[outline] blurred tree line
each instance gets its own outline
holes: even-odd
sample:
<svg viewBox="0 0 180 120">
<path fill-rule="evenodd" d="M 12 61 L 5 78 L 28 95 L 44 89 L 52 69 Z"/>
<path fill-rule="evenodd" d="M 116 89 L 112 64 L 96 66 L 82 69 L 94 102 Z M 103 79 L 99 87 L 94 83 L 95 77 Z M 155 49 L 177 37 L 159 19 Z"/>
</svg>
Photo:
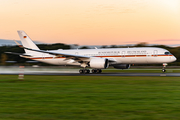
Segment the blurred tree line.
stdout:
<svg viewBox="0 0 180 120">
<path fill-rule="evenodd" d="M 6 54 L 5 52 L 11 52 L 20 53 L 24 53 L 24 49 L 20 48 L 17 46 L 0 46 L 0 65 L 12 65 L 6 62 L 9 61 L 16 61 L 16 64 L 30 64 L 26 62 L 29 61 L 31 60 L 20 57 L 17 55 Z M 169 50 L 172 54 L 176 56 L 177 60 L 178 61 L 168 64 L 171 65 L 180 65 L 180 47 L 171 47 L 163 45 L 151 45 L 151 46 L 146 43 L 142 42 L 144 43 L 140 43 L 132 46 L 120 46 L 116 45 L 106 46 L 101 46 L 101 48 L 124 48 L 131 47 L 129 48 L 134 47 L 156 47 L 163 48 Z M 67 49 L 71 49 L 71 46 L 69 45 L 64 44 L 60 43 L 55 43 L 57 44 L 38 44 L 37 46 L 42 50 L 50 50 Z M 86 46 L 83 46 L 78 49 L 87 49 L 90 47 Z M 37 63 L 40 64 L 46 65 L 48 64 L 42 63 Z M 78 46 L 77 44 L 76 46 Z"/>
<path fill-rule="evenodd" d="M 30 61 L 30 59 L 26 59 L 21 57 L 18 55 L 7 54 L 4 52 L 11 52 L 20 53 L 24 53 L 24 49 L 21 48 L 17 46 L 0 46 L 0 65 L 11 65 L 13 64 L 14 66 L 13 61 L 17 63 L 14 64 L 31 64 L 26 62 L 29 61 Z M 38 44 L 37 46 L 42 50 L 51 50 L 66 49 L 70 49 L 71 47 L 72 46 L 60 43 L 55 43 L 57 44 Z M 42 63 L 37 63 L 40 64 L 46 65 L 48 64 Z M 12 64 L 11 62 L 12 60 Z"/>
</svg>

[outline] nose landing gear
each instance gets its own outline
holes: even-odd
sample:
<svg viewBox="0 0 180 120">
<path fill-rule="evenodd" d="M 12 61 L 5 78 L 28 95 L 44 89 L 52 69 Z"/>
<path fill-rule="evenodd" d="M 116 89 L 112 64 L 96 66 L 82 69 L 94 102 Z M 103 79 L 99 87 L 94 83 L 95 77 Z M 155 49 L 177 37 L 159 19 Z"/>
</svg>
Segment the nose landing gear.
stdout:
<svg viewBox="0 0 180 120">
<path fill-rule="evenodd" d="M 165 73 L 166 71 L 165 67 L 169 64 L 165 63 L 163 63 L 163 65 L 162 72 Z"/>
<path fill-rule="evenodd" d="M 163 67 L 162 72 L 165 73 L 166 71 L 165 67 L 164 69 Z"/>
</svg>

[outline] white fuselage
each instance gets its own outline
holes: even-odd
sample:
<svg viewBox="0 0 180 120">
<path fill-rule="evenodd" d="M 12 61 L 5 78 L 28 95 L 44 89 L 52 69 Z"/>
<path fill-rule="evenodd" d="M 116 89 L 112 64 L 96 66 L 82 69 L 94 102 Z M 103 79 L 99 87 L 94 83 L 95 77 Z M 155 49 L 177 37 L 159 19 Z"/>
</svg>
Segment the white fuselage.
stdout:
<svg viewBox="0 0 180 120">
<path fill-rule="evenodd" d="M 110 65 L 117 64 L 157 64 L 168 63 L 172 62 L 176 60 L 176 58 L 166 50 L 161 48 L 151 47 L 141 47 L 137 48 L 119 48 L 101 49 L 88 49 L 70 50 L 52 50 L 55 52 L 70 54 L 86 56 L 93 58 L 93 57 L 106 58 L 113 61 L 115 62 L 111 62 Z M 56 57 L 53 55 L 52 55 L 45 53 L 36 52 L 36 54 L 33 54 L 31 58 L 30 59 L 38 61 L 56 65 L 79 65 L 81 64 L 71 59 L 68 59 L 62 56 Z"/>
</svg>

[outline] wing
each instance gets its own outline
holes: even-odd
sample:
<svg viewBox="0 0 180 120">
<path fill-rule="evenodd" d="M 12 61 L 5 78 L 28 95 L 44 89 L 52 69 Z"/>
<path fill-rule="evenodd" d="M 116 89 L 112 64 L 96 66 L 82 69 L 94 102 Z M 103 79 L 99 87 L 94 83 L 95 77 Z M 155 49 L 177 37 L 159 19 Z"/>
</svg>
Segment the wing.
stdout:
<svg viewBox="0 0 180 120">
<path fill-rule="evenodd" d="M 87 56 L 85 56 L 70 54 L 62 53 L 49 51 L 41 50 L 37 50 L 29 48 L 22 47 L 25 49 L 38 52 L 45 53 L 49 54 L 54 55 L 57 57 L 61 56 L 64 57 L 76 60 L 77 59 L 88 59 L 91 57 Z"/>
<path fill-rule="evenodd" d="M 62 53 L 51 51 L 39 50 L 35 49 L 27 48 L 21 45 L 16 41 L 15 41 L 17 45 L 21 48 L 29 50 L 38 52 L 45 53 L 49 54 L 54 55 L 57 57 L 66 57 L 66 59 L 64 60 L 72 59 L 78 62 L 89 61 L 91 60 L 89 59 L 93 57 L 87 56 L 86 56 L 71 54 Z M 115 62 L 117 61 L 112 58 L 106 58 L 110 61 L 108 62 Z"/>
<path fill-rule="evenodd" d="M 79 62 L 82 61 L 80 62 L 85 61 L 90 61 L 90 57 L 91 59 L 92 57 L 86 56 L 71 54 L 61 53 L 57 52 L 47 51 L 41 50 L 37 50 L 29 48 L 22 47 L 25 49 L 34 51 L 43 53 L 47 53 L 53 55 L 57 56 L 55 57 L 60 57 L 58 56 L 62 57 L 66 57 L 66 60 L 71 59 L 75 60 Z M 106 58 L 110 61 L 108 62 L 115 62 L 117 61 L 112 58 Z M 95 58 L 97 57 L 93 57 L 94 58 Z"/>
<path fill-rule="evenodd" d="M 45 53 L 49 54 L 54 55 L 57 57 L 61 56 L 62 57 L 66 57 L 66 59 L 80 60 L 85 60 L 86 59 L 87 60 L 91 57 L 87 56 L 77 55 L 73 54 L 69 54 L 56 52 L 42 50 L 38 50 L 29 48 L 27 48 L 21 45 L 16 41 L 15 41 L 17 45 L 21 48 L 29 50 L 38 52 Z"/>
</svg>

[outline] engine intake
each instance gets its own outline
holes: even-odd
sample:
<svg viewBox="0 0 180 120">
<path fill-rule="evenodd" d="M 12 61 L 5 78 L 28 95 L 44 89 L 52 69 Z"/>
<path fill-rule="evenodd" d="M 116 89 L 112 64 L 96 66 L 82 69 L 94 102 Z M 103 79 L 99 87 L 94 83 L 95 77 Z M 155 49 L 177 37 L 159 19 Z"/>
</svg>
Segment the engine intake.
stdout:
<svg viewBox="0 0 180 120">
<path fill-rule="evenodd" d="M 93 60 L 92 58 L 89 64 L 90 67 L 92 68 L 101 69 L 105 69 L 109 67 L 109 63 L 108 59 L 102 58 L 94 58 Z"/>
<path fill-rule="evenodd" d="M 115 64 L 117 65 L 112 65 L 114 68 L 119 69 L 129 69 L 130 68 L 130 64 Z"/>
</svg>

